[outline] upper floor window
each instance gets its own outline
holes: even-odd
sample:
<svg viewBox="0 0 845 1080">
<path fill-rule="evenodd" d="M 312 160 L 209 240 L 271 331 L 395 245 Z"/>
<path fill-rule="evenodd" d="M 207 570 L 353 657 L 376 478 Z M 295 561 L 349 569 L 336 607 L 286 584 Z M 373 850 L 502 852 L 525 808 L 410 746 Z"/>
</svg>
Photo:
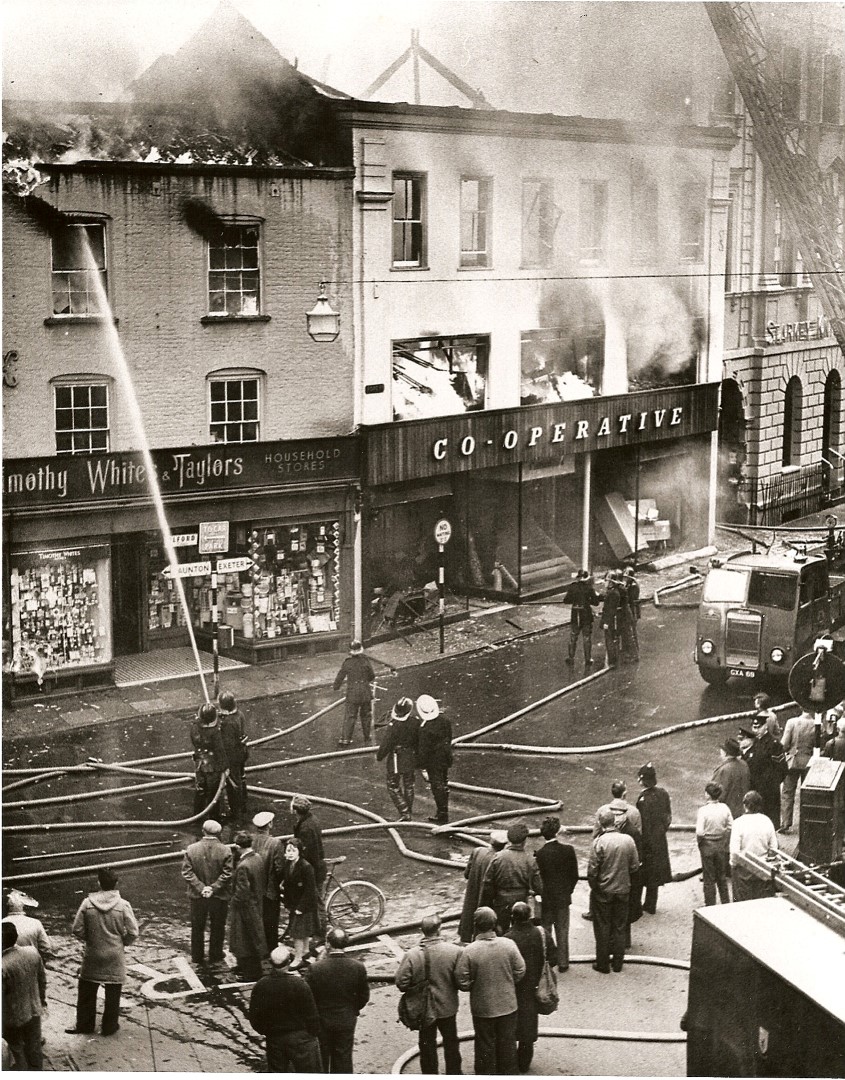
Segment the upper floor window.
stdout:
<svg viewBox="0 0 845 1080">
<path fill-rule="evenodd" d="M 393 241 L 392 262 L 395 267 L 421 267 L 425 265 L 426 257 L 425 178 L 422 174 L 396 173 L 393 178 Z"/>
<path fill-rule="evenodd" d="M 632 191 L 632 256 L 635 262 L 650 263 L 656 259 L 658 252 L 658 219 L 659 201 L 658 184 L 644 177 L 640 177 L 634 180 Z"/>
<path fill-rule="evenodd" d="M 689 181 L 681 185 L 679 213 L 679 254 L 682 261 L 701 262 L 704 257 L 704 240 L 706 213 L 706 192 L 705 185 L 698 181 Z"/>
<path fill-rule="evenodd" d="M 259 247 L 260 229 L 257 224 L 244 224 L 232 223 L 224 226 L 219 237 L 208 241 L 208 267 L 209 315 L 223 317 L 252 316 L 260 314 L 260 276 Z"/>
<path fill-rule="evenodd" d="M 393 414 L 395 420 L 444 416 L 483 409 L 485 405 L 489 350 L 489 337 L 473 335 L 395 341 L 393 347 Z"/>
<path fill-rule="evenodd" d="M 260 435 L 260 377 L 256 374 L 248 377 L 232 376 L 216 376 L 208 378 L 209 394 L 209 426 L 211 439 L 216 442 L 231 443 L 258 442 Z"/>
<path fill-rule="evenodd" d="M 56 450 L 57 454 L 82 454 L 109 450 L 109 422 L 108 385 L 104 383 L 74 383 L 66 385 L 54 385 L 54 395 Z"/>
<path fill-rule="evenodd" d="M 802 58 L 800 49 L 793 46 L 784 46 L 782 56 L 781 81 L 781 111 L 786 119 L 798 119 L 800 112 L 801 90 L 801 74 Z"/>
<path fill-rule="evenodd" d="M 579 192 L 579 255 L 582 260 L 601 262 L 605 260 L 607 244 L 607 215 L 608 199 L 607 184 L 603 181 L 581 180 Z"/>
<path fill-rule="evenodd" d="M 800 465 L 801 451 L 802 417 L 802 409 L 803 393 L 801 380 L 796 376 L 792 376 L 786 386 L 784 397 L 782 452 L 782 466 L 786 468 Z"/>
<path fill-rule="evenodd" d="M 799 275 L 794 241 L 784 226 L 782 210 L 779 201 L 774 202 L 774 233 L 773 272 L 777 276 L 779 284 L 784 287 L 790 287 L 799 284 Z"/>
<path fill-rule="evenodd" d="M 524 180 L 522 187 L 522 266 L 548 267 L 552 260 L 554 236 L 561 213 L 553 201 L 553 187 L 551 182 L 540 180 Z"/>
<path fill-rule="evenodd" d="M 462 178 L 461 183 L 460 216 L 461 234 L 460 267 L 488 267 L 491 261 L 490 240 L 492 181 L 487 178 Z"/>
<path fill-rule="evenodd" d="M 841 59 L 837 54 L 827 53 L 823 59 L 822 98 L 821 105 L 821 119 L 824 124 L 838 125 L 840 121 L 841 81 Z"/>
<path fill-rule="evenodd" d="M 105 227 L 103 223 L 81 222 L 70 222 L 55 229 L 52 235 L 52 275 L 53 315 L 81 316 L 102 314 L 100 285 L 105 295 L 107 285 L 106 268 Z"/>
<path fill-rule="evenodd" d="M 585 310 L 583 321 L 565 327 L 523 331 L 521 335 L 521 405 L 565 401 L 594 396 L 600 393 L 604 361 L 605 331 L 600 317 L 590 322 L 591 311 Z"/>
<path fill-rule="evenodd" d="M 736 89 L 734 79 L 728 71 L 714 76 L 715 89 L 714 87 L 712 109 L 713 113 L 719 116 L 732 117 L 736 110 Z"/>
</svg>

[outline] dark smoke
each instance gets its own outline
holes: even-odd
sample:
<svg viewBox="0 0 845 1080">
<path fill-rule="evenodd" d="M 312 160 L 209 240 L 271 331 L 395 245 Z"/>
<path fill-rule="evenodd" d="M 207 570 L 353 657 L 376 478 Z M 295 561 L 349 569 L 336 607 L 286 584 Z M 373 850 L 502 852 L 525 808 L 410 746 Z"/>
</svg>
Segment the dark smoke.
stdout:
<svg viewBox="0 0 845 1080">
<path fill-rule="evenodd" d="M 222 238 L 225 228 L 225 222 L 206 201 L 197 197 L 188 197 L 183 200 L 181 207 L 183 217 L 187 225 L 201 237 L 210 242 L 218 241 Z"/>
<path fill-rule="evenodd" d="M 65 227 L 68 219 L 64 214 L 47 201 L 36 195 L 31 194 L 21 197 L 21 204 L 29 217 L 49 234 L 54 235 Z"/>
</svg>

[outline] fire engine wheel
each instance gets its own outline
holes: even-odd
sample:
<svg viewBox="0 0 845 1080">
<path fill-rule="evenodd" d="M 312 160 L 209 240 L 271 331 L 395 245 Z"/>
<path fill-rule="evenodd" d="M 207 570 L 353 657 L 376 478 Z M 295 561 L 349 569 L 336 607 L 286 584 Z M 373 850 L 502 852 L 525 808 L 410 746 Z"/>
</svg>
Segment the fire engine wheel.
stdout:
<svg viewBox="0 0 845 1080">
<path fill-rule="evenodd" d="M 720 668 L 709 668 L 699 667 L 699 671 L 702 679 L 710 685 L 719 686 L 723 686 L 727 683 L 728 675 L 724 669 Z"/>
</svg>

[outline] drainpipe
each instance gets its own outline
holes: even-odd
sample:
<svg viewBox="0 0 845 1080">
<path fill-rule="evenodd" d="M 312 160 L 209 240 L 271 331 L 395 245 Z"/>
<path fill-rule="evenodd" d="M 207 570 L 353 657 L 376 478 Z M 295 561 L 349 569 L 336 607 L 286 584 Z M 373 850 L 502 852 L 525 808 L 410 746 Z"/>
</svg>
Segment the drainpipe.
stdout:
<svg viewBox="0 0 845 1080">
<path fill-rule="evenodd" d="M 586 569 L 590 568 L 590 518 L 592 495 L 592 475 L 593 451 L 588 451 L 583 455 L 584 465 L 582 519 L 582 533 L 581 546 L 582 552 L 581 567 Z"/>
</svg>

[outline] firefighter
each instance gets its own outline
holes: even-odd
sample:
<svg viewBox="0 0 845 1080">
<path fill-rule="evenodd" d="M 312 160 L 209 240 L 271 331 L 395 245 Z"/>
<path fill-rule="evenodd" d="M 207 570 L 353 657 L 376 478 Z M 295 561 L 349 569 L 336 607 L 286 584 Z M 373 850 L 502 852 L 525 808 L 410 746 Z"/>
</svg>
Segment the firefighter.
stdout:
<svg viewBox="0 0 845 1080">
<path fill-rule="evenodd" d="M 592 579 L 588 570 L 582 568 L 567 589 L 562 601 L 571 605 L 570 637 L 566 664 L 573 665 L 579 636 L 583 636 L 583 648 L 586 669 L 592 665 L 592 645 L 593 607 L 600 603 L 600 598 L 595 591 Z"/>
<path fill-rule="evenodd" d="M 193 755 L 195 770 L 194 814 L 198 815 L 208 807 L 205 817 L 212 816 L 224 819 L 227 815 L 227 808 L 225 790 L 215 804 L 218 809 L 214 815 L 215 807 L 210 805 L 218 790 L 222 776 L 227 768 L 226 755 L 221 733 L 221 724 L 217 708 L 212 704 L 207 702 L 200 706 L 197 716 L 191 727 L 190 735 L 194 750 Z"/>
</svg>

